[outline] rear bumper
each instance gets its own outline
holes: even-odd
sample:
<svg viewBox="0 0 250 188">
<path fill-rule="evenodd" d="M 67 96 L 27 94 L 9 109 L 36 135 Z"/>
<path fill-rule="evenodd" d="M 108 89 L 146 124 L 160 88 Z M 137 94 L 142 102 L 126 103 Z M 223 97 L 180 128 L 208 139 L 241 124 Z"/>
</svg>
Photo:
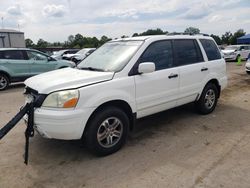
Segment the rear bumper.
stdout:
<svg viewBox="0 0 250 188">
<path fill-rule="evenodd" d="M 228 83 L 228 81 L 227 76 L 225 76 L 220 79 L 220 83 L 219 83 L 221 87 L 221 90 L 225 89 Z"/>
</svg>

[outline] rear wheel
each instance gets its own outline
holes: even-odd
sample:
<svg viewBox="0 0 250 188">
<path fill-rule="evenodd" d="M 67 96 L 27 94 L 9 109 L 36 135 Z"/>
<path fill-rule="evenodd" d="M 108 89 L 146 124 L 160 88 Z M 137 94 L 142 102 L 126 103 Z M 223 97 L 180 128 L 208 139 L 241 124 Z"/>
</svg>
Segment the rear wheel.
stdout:
<svg viewBox="0 0 250 188">
<path fill-rule="evenodd" d="M 1 74 L 0 72 L 0 91 L 3 90 L 5 90 L 9 85 L 9 81 L 8 77 L 4 74 Z"/>
<path fill-rule="evenodd" d="M 103 156 L 111 154 L 119 150 L 125 143 L 128 135 L 129 129 L 129 120 L 126 114 L 120 109 L 116 107 L 107 107 L 98 111 L 90 121 L 87 128 L 85 136 L 86 145 L 89 150 L 93 153 L 99 156 Z"/>
<path fill-rule="evenodd" d="M 217 104 L 218 97 L 218 93 L 219 93 L 218 89 L 215 84 L 211 83 L 208 83 L 203 90 L 202 94 L 201 94 L 200 98 L 196 103 L 196 107 L 197 111 L 201 114 L 208 114 L 212 112 L 215 108 Z"/>
</svg>

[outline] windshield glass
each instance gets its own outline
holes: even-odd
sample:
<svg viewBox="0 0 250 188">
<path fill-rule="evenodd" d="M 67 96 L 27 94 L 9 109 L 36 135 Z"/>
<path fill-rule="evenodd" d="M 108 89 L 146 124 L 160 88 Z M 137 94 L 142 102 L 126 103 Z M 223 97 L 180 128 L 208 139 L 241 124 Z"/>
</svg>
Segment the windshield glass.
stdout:
<svg viewBox="0 0 250 188">
<path fill-rule="evenodd" d="M 237 50 L 239 48 L 236 46 L 228 46 L 224 49 L 227 50 Z"/>
<path fill-rule="evenodd" d="M 89 67 L 100 70 L 107 71 L 117 72 L 123 69 L 124 65 L 125 66 L 135 53 L 143 42 L 144 41 L 119 41 L 115 42 L 109 42 L 105 44 L 94 52 L 80 63 L 77 68 L 89 68 Z"/>
</svg>

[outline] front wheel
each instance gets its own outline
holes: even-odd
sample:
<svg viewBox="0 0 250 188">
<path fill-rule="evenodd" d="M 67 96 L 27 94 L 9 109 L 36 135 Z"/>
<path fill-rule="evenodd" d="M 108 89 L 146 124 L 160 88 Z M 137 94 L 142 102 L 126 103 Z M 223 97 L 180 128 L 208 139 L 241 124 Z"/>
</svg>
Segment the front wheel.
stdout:
<svg viewBox="0 0 250 188">
<path fill-rule="evenodd" d="M 5 90 L 9 85 L 9 80 L 7 76 L 3 74 L 0 74 L 0 91 Z"/>
<path fill-rule="evenodd" d="M 217 104 L 218 98 L 218 93 L 219 93 L 218 89 L 215 84 L 211 83 L 208 83 L 203 90 L 202 94 L 201 94 L 200 98 L 196 103 L 196 108 L 199 113 L 204 114 L 208 114 L 212 112 L 215 108 Z"/>
<path fill-rule="evenodd" d="M 108 107 L 100 110 L 93 116 L 87 126 L 87 128 L 85 136 L 86 145 L 89 150 L 93 153 L 99 156 L 103 156 L 111 154 L 119 150 L 125 143 L 128 135 L 129 129 L 129 120 L 126 114 L 120 109 L 116 107 Z"/>
</svg>

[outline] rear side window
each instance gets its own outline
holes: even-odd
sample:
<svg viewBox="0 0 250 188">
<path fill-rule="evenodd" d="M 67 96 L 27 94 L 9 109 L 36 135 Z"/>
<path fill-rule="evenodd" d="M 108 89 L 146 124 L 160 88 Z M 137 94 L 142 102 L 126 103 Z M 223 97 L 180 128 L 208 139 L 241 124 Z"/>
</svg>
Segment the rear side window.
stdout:
<svg viewBox="0 0 250 188">
<path fill-rule="evenodd" d="M 22 51 L 18 50 L 10 50 L 8 51 L 4 51 L 3 58 L 6 59 L 20 60 L 24 60 L 25 59 Z"/>
<path fill-rule="evenodd" d="M 141 57 L 140 58 L 140 63 L 145 62 L 154 62 L 155 64 L 156 70 L 160 70 L 172 67 L 173 65 L 173 54 L 172 45 L 171 41 L 167 41 L 160 41 L 152 43 L 145 51 Z"/>
<path fill-rule="evenodd" d="M 207 55 L 209 61 L 219 59 L 221 59 L 221 55 L 218 49 L 216 44 L 215 44 L 213 40 L 205 39 L 200 39 L 200 41 Z"/>
<path fill-rule="evenodd" d="M 202 62 L 204 61 L 199 47 L 196 40 L 190 39 L 177 39 L 179 40 L 174 40 L 174 46 L 176 59 L 177 63 L 179 66 L 184 65 L 196 63 Z"/>
<path fill-rule="evenodd" d="M 0 59 L 4 59 L 3 51 L 0 51 Z"/>
</svg>

